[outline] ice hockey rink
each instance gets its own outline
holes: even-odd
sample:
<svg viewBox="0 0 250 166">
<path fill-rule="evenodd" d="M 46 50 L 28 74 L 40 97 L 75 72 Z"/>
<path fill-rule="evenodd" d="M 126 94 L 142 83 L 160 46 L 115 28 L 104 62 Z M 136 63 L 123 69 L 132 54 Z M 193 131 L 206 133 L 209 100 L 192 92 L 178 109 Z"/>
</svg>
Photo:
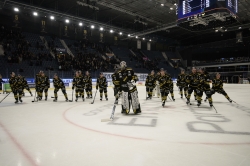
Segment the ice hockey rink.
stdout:
<svg viewBox="0 0 250 166">
<path fill-rule="evenodd" d="M 250 84 L 232 84 L 230 85 L 224 85 L 224 89 L 235 103 L 229 103 L 224 96 L 216 93 L 213 97 L 214 105 L 218 113 L 205 102 L 198 108 L 193 96 L 191 101 L 194 105 L 186 105 L 185 100 L 180 98 L 177 87 L 175 87 L 175 102 L 168 100 L 164 108 L 162 108 L 160 99 L 155 97 L 151 100 L 145 100 L 146 91 L 144 86 L 139 86 L 138 89 L 142 111 L 141 115 L 134 115 L 132 112 L 128 115 L 121 114 L 120 100 L 116 108 L 114 121 L 110 122 L 101 122 L 101 119 L 106 119 L 110 117 L 114 101 L 113 92 L 112 88 L 108 88 L 109 101 L 100 101 L 98 92 L 94 105 L 89 103 L 93 100 L 88 98 L 84 103 L 80 100 L 77 102 L 65 102 L 60 90 L 59 95 L 58 102 L 52 102 L 53 90 L 49 90 L 49 101 L 31 102 L 33 99 L 27 92 L 21 104 L 14 104 L 13 94 L 10 94 L 0 105 L 0 166 L 112 166 L 167 166 L 250 166 Z M 71 89 L 67 89 L 69 99 L 71 99 Z M 4 98 L 5 94 L 0 94 L 0 99 Z"/>
</svg>

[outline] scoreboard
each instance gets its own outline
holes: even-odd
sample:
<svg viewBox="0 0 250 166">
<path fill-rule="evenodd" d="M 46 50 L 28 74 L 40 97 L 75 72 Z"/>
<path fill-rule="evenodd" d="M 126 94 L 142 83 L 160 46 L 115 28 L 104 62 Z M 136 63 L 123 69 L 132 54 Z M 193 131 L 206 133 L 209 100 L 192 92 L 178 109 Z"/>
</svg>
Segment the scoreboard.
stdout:
<svg viewBox="0 0 250 166">
<path fill-rule="evenodd" d="M 238 0 L 179 0 L 178 11 L 178 22 L 183 21 L 189 20 L 190 18 L 198 16 L 198 17 L 205 13 L 206 14 L 210 14 L 215 12 L 228 10 L 231 13 L 235 15 L 238 11 Z"/>
</svg>

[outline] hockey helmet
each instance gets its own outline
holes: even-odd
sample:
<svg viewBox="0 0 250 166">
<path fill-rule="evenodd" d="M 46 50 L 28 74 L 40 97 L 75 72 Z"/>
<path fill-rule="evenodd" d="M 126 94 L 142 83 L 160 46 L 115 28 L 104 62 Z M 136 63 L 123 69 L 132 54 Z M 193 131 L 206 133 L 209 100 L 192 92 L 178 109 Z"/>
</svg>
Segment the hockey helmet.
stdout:
<svg viewBox="0 0 250 166">
<path fill-rule="evenodd" d="M 122 69 L 126 67 L 127 66 L 125 61 L 121 61 L 120 64 L 120 66 Z"/>
<path fill-rule="evenodd" d="M 13 74 L 15 77 L 15 73 L 14 72 L 10 72 L 11 77 Z"/>
</svg>

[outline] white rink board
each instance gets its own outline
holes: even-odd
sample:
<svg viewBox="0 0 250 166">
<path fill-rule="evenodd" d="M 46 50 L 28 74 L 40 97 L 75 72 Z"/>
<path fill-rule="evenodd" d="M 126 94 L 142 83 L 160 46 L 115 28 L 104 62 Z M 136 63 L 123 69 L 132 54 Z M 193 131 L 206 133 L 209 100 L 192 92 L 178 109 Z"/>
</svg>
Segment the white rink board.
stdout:
<svg viewBox="0 0 250 166">
<path fill-rule="evenodd" d="M 22 104 L 14 104 L 13 94 L 10 94 L 0 105 L 0 166 L 41 166 L 80 166 L 84 165 L 97 166 L 103 165 L 136 166 L 163 166 L 167 165 L 172 166 L 249 166 L 250 160 L 250 104 L 249 100 L 250 88 L 250 84 L 226 84 L 224 87 L 229 96 L 239 104 L 230 103 L 220 94 L 213 95 L 214 105 L 218 111 L 217 115 L 213 108 L 209 107 L 208 103 L 203 103 L 199 109 L 195 104 L 196 102 L 192 96 L 191 101 L 193 105 L 187 106 L 184 99 L 180 98 L 177 87 L 175 87 L 175 102 L 167 101 L 165 108 L 161 107 L 160 99 L 156 97 L 148 101 L 145 100 L 145 86 L 138 86 L 140 100 L 142 111 L 142 115 L 122 115 L 120 103 L 116 108 L 115 119 L 111 122 L 101 122 L 101 119 L 109 118 L 112 110 L 114 100 L 112 87 L 108 88 L 109 101 L 100 101 L 98 92 L 94 105 L 89 103 L 93 100 L 87 98 L 85 102 L 80 101 L 76 102 L 65 102 L 61 91 L 58 92 L 59 96 L 57 103 L 52 102 L 53 90 L 49 90 L 49 97 L 48 101 L 44 101 L 32 103 L 33 97 L 29 96 L 27 90 Z M 71 98 L 71 89 L 66 89 L 70 100 Z M 0 94 L 0 100 L 6 95 Z"/>
</svg>

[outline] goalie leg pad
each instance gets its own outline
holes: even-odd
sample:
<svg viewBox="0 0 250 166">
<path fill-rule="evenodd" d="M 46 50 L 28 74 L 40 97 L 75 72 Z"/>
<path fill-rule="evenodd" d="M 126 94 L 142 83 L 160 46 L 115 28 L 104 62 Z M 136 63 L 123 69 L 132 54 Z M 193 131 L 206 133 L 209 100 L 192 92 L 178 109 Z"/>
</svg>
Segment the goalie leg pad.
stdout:
<svg viewBox="0 0 250 166">
<path fill-rule="evenodd" d="M 131 93 L 130 92 L 132 105 L 133 110 L 135 110 L 139 109 L 139 105 L 140 105 L 138 96 L 138 92 L 136 91 L 135 91 Z"/>
<path fill-rule="evenodd" d="M 123 92 L 122 95 L 122 109 L 127 109 L 125 110 L 129 109 L 129 99 L 128 92 Z"/>
</svg>

